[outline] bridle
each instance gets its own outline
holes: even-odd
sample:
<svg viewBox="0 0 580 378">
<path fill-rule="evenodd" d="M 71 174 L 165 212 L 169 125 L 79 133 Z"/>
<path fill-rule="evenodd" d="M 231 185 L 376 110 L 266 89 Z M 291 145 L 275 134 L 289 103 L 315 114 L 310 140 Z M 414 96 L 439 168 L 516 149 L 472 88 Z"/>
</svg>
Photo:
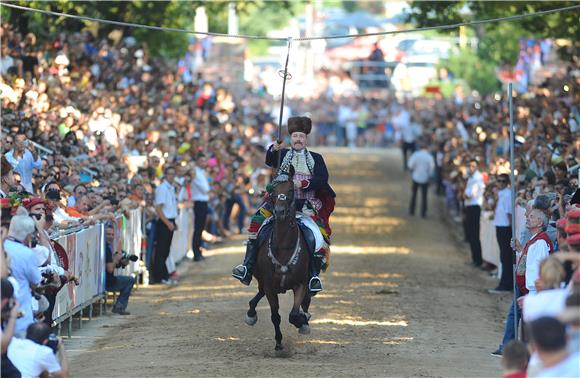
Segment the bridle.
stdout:
<svg viewBox="0 0 580 378">
<path fill-rule="evenodd" d="M 292 266 L 297 264 L 302 250 L 300 240 L 300 231 L 298 231 L 296 243 L 293 247 L 293 253 L 286 264 L 282 264 L 275 255 L 275 253 L 279 248 L 273 240 L 275 232 L 272 232 L 268 241 L 268 256 L 274 266 L 275 271 L 281 273 L 282 277 L 281 286 L 285 285 L 286 276 L 289 272 Z M 282 221 L 287 220 L 287 217 L 291 216 L 291 209 L 295 209 L 295 190 L 292 181 L 288 180 L 292 185 L 288 193 L 281 193 L 275 196 L 276 200 L 273 213 L 274 221 Z M 296 225 L 296 217 L 292 216 L 288 221 L 289 228 L 294 228 Z"/>
<path fill-rule="evenodd" d="M 276 201 L 274 205 L 274 210 L 273 215 L 275 219 L 282 220 L 286 219 L 286 217 L 290 215 L 290 209 L 295 208 L 295 193 L 293 185 L 288 194 L 281 193 L 276 196 Z M 280 202 L 287 204 L 283 207 L 277 204 Z M 290 220 L 291 224 L 296 221 L 294 219 Z"/>
</svg>

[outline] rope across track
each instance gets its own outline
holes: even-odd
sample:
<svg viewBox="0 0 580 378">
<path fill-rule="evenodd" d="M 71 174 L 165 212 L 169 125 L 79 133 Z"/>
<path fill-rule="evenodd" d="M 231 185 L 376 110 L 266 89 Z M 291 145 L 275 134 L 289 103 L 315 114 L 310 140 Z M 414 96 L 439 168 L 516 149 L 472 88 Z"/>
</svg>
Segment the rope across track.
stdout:
<svg viewBox="0 0 580 378">
<path fill-rule="evenodd" d="M 392 31 L 387 31 L 367 33 L 339 35 L 304 37 L 292 38 L 294 42 L 305 41 L 337 39 L 343 39 L 370 36 L 378 36 L 417 32 L 436 30 L 443 30 L 456 28 L 464 26 L 468 26 L 507 21 L 511 21 L 550 14 L 575 10 L 580 9 L 580 5 L 571 6 L 511 16 L 480 20 L 470 21 L 451 24 Z M 182 33 L 198 35 L 213 36 L 241 39 L 260 40 L 279 41 L 287 42 L 289 38 L 272 37 L 238 34 L 234 34 L 207 32 L 196 31 L 178 28 L 164 27 L 133 23 L 102 19 L 85 16 L 76 15 L 33 8 L 2 2 L 0 2 L 0 6 L 26 11 L 35 12 L 53 16 L 63 17 L 127 27 L 138 28 L 161 31 Z"/>
</svg>

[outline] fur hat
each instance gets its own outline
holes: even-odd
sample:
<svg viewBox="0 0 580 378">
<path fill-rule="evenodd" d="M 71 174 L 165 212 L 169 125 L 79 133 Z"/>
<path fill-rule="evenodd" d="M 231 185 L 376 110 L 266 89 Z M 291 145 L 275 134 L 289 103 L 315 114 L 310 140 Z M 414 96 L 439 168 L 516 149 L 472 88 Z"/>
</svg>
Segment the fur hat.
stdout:
<svg viewBox="0 0 580 378">
<path fill-rule="evenodd" d="M 13 216 L 11 220 L 8 234 L 15 239 L 20 241 L 24 241 L 28 235 L 32 234 L 35 230 L 35 223 L 31 217 L 28 214 L 27 210 L 23 207 L 19 207 L 17 211 L 15 216 Z"/>
<path fill-rule="evenodd" d="M 311 132 L 312 127 L 312 123 L 310 118 L 306 117 L 290 117 L 288 120 L 288 131 L 291 136 L 295 132 L 301 132 L 307 135 Z"/>
</svg>

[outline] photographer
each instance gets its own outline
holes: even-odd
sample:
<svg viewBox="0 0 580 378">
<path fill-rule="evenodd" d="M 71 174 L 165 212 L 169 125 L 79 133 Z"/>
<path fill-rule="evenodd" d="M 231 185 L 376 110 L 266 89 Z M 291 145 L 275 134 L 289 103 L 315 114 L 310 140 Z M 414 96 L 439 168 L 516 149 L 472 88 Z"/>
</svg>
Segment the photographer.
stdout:
<svg viewBox="0 0 580 378">
<path fill-rule="evenodd" d="M 1 325 L 2 329 L 1 338 L 1 370 L 0 375 L 5 378 L 20 377 L 20 373 L 12 363 L 8 357 L 7 352 L 13 337 L 17 318 L 19 313 L 19 307 L 18 302 L 13 298 L 14 288 L 8 279 L 2 277 L 1 284 Z"/>
<path fill-rule="evenodd" d="M 136 261 L 136 255 L 131 255 L 127 256 L 124 252 L 113 252 L 115 239 L 115 230 L 111 224 L 107 224 L 106 231 L 106 249 L 105 253 L 106 257 L 106 291 L 119 291 L 120 293 L 113 307 L 112 312 L 121 315 L 130 315 L 130 312 L 126 311 L 130 295 L 135 281 L 132 276 L 115 276 L 113 271 L 117 268 L 123 268 L 127 266 L 130 260 Z"/>
<path fill-rule="evenodd" d="M 34 377 L 47 376 L 48 373 L 53 377 L 64 378 L 68 377 L 68 363 L 63 344 L 56 335 L 52 334 L 49 326 L 43 323 L 35 323 L 28 326 L 25 339 L 14 339 L 11 343 L 8 349 L 8 357 L 21 373 L 23 377 Z"/>
<path fill-rule="evenodd" d="M 24 335 L 27 327 L 34 322 L 32 304 L 33 297 L 31 291 L 35 289 L 41 282 L 41 275 L 36 263 L 36 255 L 29 247 L 31 238 L 35 230 L 35 223 L 23 207 L 19 207 L 15 216 L 12 218 L 9 229 L 8 237 L 4 242 L 4 248 L 11 261 L 10 267 L 12 275 L 16 280 L 19 286 L 17 297 L 24 315 L 16 321 L 15 335 Z"/>
</svg>

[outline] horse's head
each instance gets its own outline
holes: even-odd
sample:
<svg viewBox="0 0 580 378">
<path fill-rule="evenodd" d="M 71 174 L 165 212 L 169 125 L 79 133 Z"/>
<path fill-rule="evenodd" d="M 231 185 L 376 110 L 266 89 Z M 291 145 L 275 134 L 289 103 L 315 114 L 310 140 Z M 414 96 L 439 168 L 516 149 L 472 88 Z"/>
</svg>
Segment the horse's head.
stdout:
<svg viewBox="0 0 580 378">
<path fill-rule="evenodd" d="M 293 178 L 295 172 L 294 168 L 291 164 L 287 172 L 281 172 L 274 178 L 273 183 L 272 197 L 274 201 L 274 217 L 278 220 L 284 220 L 291 216 L 291 217 L 295 217 L 295 194 Z"/>
</svg>

